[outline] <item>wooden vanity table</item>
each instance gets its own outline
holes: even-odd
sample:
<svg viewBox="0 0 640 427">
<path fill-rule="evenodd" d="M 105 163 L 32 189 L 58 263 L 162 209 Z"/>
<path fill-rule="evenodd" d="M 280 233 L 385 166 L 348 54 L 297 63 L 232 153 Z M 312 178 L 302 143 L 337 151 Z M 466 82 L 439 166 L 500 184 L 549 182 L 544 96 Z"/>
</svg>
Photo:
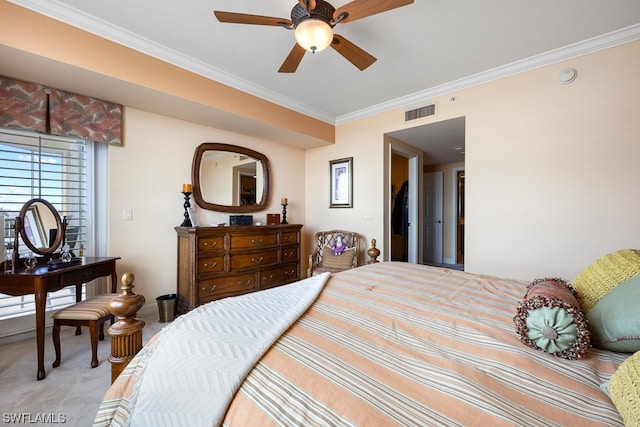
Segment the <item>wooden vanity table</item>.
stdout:
<svg viewBox="0 0 640 427">
<path fill-rule="evenodd" d="M 44 350 L 46 305 L 47 293 L 55 291 L 71 285 L 76 285 L 76 301 L 80 301 L 82 296 L 81 285 L 100 277 L 111 276 L 111 293 L 117 292 L 116 260 L 121 259 L 114 257 L 84 257 L 81 263 L 50 271 L 46 263 L 39 264 L 31 271 L 23 267 L 19 268 L 13 273 L 0 273 L 0 293 L 15 296 L 34 294 L 35 298 L 37 354 L 38 365 L 37 372 L 37 380 L 43 380 L 46 376 L 44 365 Z"/>
</svg>

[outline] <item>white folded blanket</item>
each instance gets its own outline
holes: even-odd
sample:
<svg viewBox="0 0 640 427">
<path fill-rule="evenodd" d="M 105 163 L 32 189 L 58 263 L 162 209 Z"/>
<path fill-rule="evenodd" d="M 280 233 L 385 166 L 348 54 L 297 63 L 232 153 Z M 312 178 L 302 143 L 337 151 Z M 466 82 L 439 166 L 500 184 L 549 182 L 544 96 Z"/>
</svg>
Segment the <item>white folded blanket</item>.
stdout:
<svg viewBox="0 0 640 427">
<path fill-rule="evenodd" d="M 219 425 L 234 394 L 249 372 L 264 353 L 307 309 L 315 301 L 330 275 L 325 273 L 295 283 L 237 297 L 223 299 L 204 305 L 177 319 L 163 330 L 132 397 L 134 403 L 129 426 L 212 426 Z"/>
</svg>

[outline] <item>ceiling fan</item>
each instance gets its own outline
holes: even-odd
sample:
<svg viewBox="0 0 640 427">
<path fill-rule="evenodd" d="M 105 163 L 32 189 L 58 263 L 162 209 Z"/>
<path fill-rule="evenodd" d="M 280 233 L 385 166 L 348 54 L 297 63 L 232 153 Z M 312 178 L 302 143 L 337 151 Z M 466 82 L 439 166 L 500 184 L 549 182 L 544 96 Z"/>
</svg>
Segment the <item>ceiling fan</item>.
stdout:
<svg viewBox="0 0 640 427">
<path fill-rule="evenodd" d="M 345 23 L 411 4 L 414 0 L 354 0 L 337 9 L 324 0 L 299 0 L 292 10 L 290 19 L 220 11 L 214 11 L 214 15 L 220 22 L 246 24 L 276 26 L 295 31 L 296 43 L 278 71 L 282 73 L 292 73 L 296 71 L 304 55 L 308 51 L 313 53 L 318 52 L 330 46 L 359 69 L 364 70 L 375 62 L 377 59 L 342 36 L 333 33 L 332 29 L 339 23 Z"/>
</svg>

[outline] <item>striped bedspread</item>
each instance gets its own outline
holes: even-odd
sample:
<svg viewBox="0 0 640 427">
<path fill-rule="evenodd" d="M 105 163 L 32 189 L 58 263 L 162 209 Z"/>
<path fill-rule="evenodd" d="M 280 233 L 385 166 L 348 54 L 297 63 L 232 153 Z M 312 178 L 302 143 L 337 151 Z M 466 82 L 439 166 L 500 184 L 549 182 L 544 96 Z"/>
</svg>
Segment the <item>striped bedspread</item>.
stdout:
<svg viewBox="0 0 640 427">
<path fill-rule="evenodd" d="M 388 425 L 411 426 L 622 426 L 622 421 L 614 406 L 598 387 L 610 377 L 627 355 L 591 349 L 585 359 L 576 361 L 565 360 L 524 346 L 515 334 L 513 319 L 518 301 L 522 299 L 527 286 L 526 282 L 479 276 L 457 271 L 402 263 L 387 262 L 360 267 L 332 276 L 314 304 L 262 357 L 245 379 L 230 405 L 223 422 L 224 426 L 384 426 Z M 145 348 L 108 392 L 96 419 L 96 425 L 108 425 L 112 418 L 124 423 L 132 403 L 129 399 L 150 348 Z"/>
</svg>

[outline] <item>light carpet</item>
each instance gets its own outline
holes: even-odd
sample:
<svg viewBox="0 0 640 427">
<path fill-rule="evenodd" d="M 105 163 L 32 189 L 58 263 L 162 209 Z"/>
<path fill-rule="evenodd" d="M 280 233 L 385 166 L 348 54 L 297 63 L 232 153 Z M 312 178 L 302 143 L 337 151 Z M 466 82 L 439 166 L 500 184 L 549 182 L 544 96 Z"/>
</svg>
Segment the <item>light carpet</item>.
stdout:
<svg viewBox="0 0 640 427">
<path fill-rule="evenodd" d="M 37 361 L 35 334 L 25 339 L 0 344 L 0 425 L 11 424 L 80 426 L 85 427 L 91 426 L 102 399 L 111 382 L 111 366 L 108 360 L 111 345 L 110 338 L 106 332 L 109 322 L 105 326 L 105 340 L 98 343 L 98 355 L 99 365 L 95 368 L 91 368 L 91 351 L 88 327 L 83 327 L 81 336 L 75 336 L 75 327 L 62 326 L 61 331 L 61 365 L 57 368 L 52 368 L 55 355 L 50 327 L 47 331 L 45 338 L 45 360 L 46 378 L 41 381 L 36 381 Z M 152 336 L 169 323 L 159 323 L 157 310 L 150 309 L 142 311 L 140 318 L 146 322 L 143 331 L 143 343 L 147 342 Z"/>
</svg>

